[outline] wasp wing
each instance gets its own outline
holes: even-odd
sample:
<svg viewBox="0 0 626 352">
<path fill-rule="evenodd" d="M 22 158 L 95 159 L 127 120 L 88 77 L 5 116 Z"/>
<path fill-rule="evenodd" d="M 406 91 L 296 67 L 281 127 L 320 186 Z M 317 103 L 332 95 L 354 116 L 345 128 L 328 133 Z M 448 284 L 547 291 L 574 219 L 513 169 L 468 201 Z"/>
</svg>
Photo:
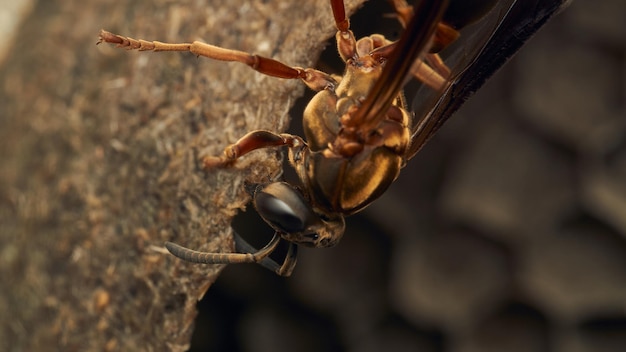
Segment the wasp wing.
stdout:
<svg viewBox="0 0 626 352">
<path fill-rule="evenodd" d="M 571 0 L 502 0 L 480 21 L 464 29 L 459 40 L 440 54 L 452 72 L 449 85 L 441 93 L 424 86 L 420 87 L 413 101 L 412 109 L 417 118 L 411 139 L 411 144 L 406 154 L 407 160 L 413 157 L 453 113 L 474 93 L 542 26 L 557 12 L 568 5 Z"/>
</svg>

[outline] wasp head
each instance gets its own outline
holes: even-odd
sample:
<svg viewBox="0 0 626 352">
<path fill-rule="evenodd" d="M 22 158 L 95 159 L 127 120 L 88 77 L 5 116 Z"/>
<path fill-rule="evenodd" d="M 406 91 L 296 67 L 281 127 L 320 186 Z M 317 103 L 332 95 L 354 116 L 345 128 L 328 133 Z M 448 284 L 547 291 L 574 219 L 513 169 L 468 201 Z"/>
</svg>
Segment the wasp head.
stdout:
<svg viewBox="0 0 626 352">
<path fill-rule="evenodd" d="M 282 238 L 290 242 L 308 247 L 314 247 L 319 248 L 333 246 L 342 238 L 345 228 L 344 216 L 338 215 L 333 216 L 315 211 L 312 206 L 296 188 L 284 182 L 275 182 L 265 185 L 259 186 L 254 195 L 255 208 L 263 219 L 275 230 L 280 233 Z"/>
</svg>

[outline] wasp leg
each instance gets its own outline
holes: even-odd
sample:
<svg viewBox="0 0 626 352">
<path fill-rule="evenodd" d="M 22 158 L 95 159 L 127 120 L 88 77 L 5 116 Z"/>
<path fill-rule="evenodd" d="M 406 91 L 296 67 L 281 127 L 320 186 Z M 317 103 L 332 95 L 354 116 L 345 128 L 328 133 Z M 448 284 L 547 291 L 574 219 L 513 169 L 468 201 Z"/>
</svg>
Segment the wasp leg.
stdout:
<svg viewBox="0 0 626 352">
<path fill-rule="evenodd" d="M 445 64 L 443 60 L 438 53 L 430 53 L 425 55 L 425 59 L 431 67 L 433 67 L 437 74 L 443 78 L 447 79 L 451 76 L 451 71 L 449 67 Z"/>
<path fill-rule="evenodd" d="M 250 54 L 246 52 L 224 48 L 196 41 L 192 43 L 165 43 L 157 41 L 148 41 L 140 39 L 139 40 L 114 34 L 105 30 L 101 30 L 97 44 L 104 42 L 114 44 L 118 47 L 125 48 L 129 50 L 150 51 L 167 51 L 190 52 L 196 55 L 206 57 L 215 60 L 237 62 L 244 63 L 260 73 L 270 76 L 287 79 L 300 79 L 308 86 L 312 89 L 317 91 L 334 87 L 337 84 L 331 76 L 323 72 L 309 68 L 292 67 L 272 59 L 258 55 Z"/>
<path fill-rule="evenodd" d="M 414 65 L 411 72 L 414 77 L 435 90 L 441 90 L 450 76 L 450 70 L 443 61 L 438 53 L 439 49 L 434 52 L 427 53 L 423 59 L 428 65 L 422 65 L 422 58 L 418 59 Z M 445 24 L 439 23 L 433 39 L 433 46 L 438 47 L 444 47 L 459 37 L 459 32 Z M 404 29 L 413 16 L 413 6 L 408 4 L 405 0 L 390 0 L 393 6 L 397 17 Z"/>
<path fill-rule="evenodd" d="M 447 83 L 450 70 L 444 64 L 445 70 L 444 75 L 443 75 L 420 59 L 417 59 L 414 63 L 411 69 L 411 74 L 413 77 L 426 85 L 436 91 L 441 91 L 445 87 Z"/>
<path fill-rule="evenodd" d="M 281 238 L 276 232 L 271 241 L 265 246 L 259 250 L 253 253 L 217 253 L 203 252 L 192 250 L 171 242 L 166 242 L 165 246 L 168 251 L 175 256 L 183 260 L 194 263 L 209 264 L 227 264 L 250 263 L 260 263 L 265 258 L 269 256 L 276 248 Z"/>
<path fill-rule="evenodd" d="M 356 46 L 357 41 L 353 33 L 349 28 L 350 24 L 349 20 L 346 16 L 344 2 L 343 0 L 331 0 L 330 2 L 337 30 L 336 39 L 338 51 L 343 61 L 346 62 L 355 56 L 357 51 Z"/>
<path fill-rule="evenodd" d="M 426 85 L 435 90 L 440 91 L 446 84 L 451 71 L 448 68 L 438 54 L 425 54 L 425 60 L 419 58 L 414 62 L 410 72 L 412 76 Z M 370 53 L 371 56 L 377 60 L 381 58 L 388 58 L 395 48 L 396 43 L 391 43 L 391 44 L 377 48 Z"/>
<path fill-rule="evenodd" d="M 220 166 L 226 166 L 231 164 L 240 157 L 254 150 L 263 148 L 287 146 L 291 148 L 306 144 L 300 137 L 288 134 L 277 134 L 269 131 L 259 130 L 247 134 L 235 143 L 225 148 L 223 155 L 219 157 L 211 156 L 203 158 L 203 165 L 204 169 L 209 169 Z"/>
<path fill-rule="evenodd" d="M 390 2 L 394 8 L 398 20 L 404 29 L 409 22 L 413 15 L 413 6 L 408 4 L 405 0 L 390 0 Z"/>
</svg>

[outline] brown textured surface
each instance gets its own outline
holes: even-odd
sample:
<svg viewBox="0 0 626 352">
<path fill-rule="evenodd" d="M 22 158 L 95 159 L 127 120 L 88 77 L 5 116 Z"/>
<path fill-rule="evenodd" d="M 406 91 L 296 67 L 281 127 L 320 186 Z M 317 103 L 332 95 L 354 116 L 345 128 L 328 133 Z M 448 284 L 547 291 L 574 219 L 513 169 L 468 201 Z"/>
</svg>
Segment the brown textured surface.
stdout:
<svg viewBox="0 0 626 352">
<path fill-rule="evenodd" d="M 140 38 L 166 41 L 203 40 L 223 46 L 271 56 L 297 66 L 310 66 L 323 46 L 323 38 L 333 33 L 330 11 L 325 4 L 278 1 L 102 1 L 39 1 L 20 29 L 16 41 L 1 70 L 0 118 L 0 274 L 2 278 L 0 342 L 1 351 L 186 350 L 196 313 L 195 304 L 213 282 L 221 267 L 188 265 L 163 252 L 165 239 L 203 250 L 231 251 L 229 219 L 246 204 L 247 196 L 242 186 L 244 180 L 263 180 L 278 166 L 277 159 L 261 152 L 241 163 L 241 168 L 204 173 L 196 167 L 197 156 L 216 154 L 249 130 L 263 128 L 278 130 L 286 128 L 288 108 L 304 89 L 299 82 L 279 81 L 253 73 L 244 65 L 216 63 L 179 53 L 164 54 L 127 52 L 104 45 L 94 46 L 101 28 Z"/>
<path fill-rule="evenodd" d="M 624 44 L 626 40 L 622 0 L 577 1 L 538 34 L 445 128 L 410 164 L 387 195 L 348 222 L 348 232 L 336 249 L 302 251 L 293 278 L 283 279 L 253 265 L 229 266 L 203 299 L 194 339 L 197 350 L 298 351 L 626 351 L 626 209 Z M 127 53 L 93 45 L 100 27 L 146 39 L 201 39 L 225 46 L 267 54 L 306 67 L 314 58 L 303 54 L 320 44 L 310 39 L 333 33 L 327 3 L 284 5 L 279 1 L 257 8 L 258 1 L 196 3 L 190 1 L 92 2 L 41 2 L 20 33 L 20 40 L 0 73 L 3 84 L 0 99 L 0 204 L 1 350 L 123 350 L 179 350 L 187 344 L 196 300 L 217 276 L 217 268 L 184 264 L 158 251 L 165 238 L 196 248 L 229 248 L 228 218 L 245 203 L 242 179 L 263 179 L 275 164 L 264 156 L 251 157 L 237 169 L 206 175 L 194 169 L 194 152 L 211 155 L 250 129 L 284 125 L 286 109 L 301 85 L 265 78 L 235 64 L 215 64 L 182 54 Z M 319 19 L 305 25 L 307 33 L 286 24 L 312 16 Z M 260 225 L 241 232 L 252 237 L 266 228 Z M 375 26 L 368 21 L 358 32 L 370 34 Z"/>
</svg>

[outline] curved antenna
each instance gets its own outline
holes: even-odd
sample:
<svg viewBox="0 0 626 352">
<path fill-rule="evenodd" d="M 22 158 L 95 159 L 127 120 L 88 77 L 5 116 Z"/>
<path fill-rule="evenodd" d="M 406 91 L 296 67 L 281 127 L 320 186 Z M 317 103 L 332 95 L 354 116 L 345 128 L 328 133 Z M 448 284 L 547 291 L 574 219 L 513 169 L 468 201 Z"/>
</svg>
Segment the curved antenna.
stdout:
<svg viewBox="0 0 626 352">
<path fill-rule="evenodd" d="M 165 248 L 173 255 L 185 261 L 201 264 L 227 264 L 250 263 L 256 263 L 272 271 L 281 276 L 290 276 L 296 263 L 297 244 L 289 243 L 288 251 L 281 266 L 269 257 L 277 247 L 281 239 L 280 234 L 276 232 L 270 242 L 258 251 L 235 232 L 235 239 L 236 249 L 242 252 L 237 253 L 217 253 L 196 251 L 171 242 L 165 242 Z"/>
</svg>

